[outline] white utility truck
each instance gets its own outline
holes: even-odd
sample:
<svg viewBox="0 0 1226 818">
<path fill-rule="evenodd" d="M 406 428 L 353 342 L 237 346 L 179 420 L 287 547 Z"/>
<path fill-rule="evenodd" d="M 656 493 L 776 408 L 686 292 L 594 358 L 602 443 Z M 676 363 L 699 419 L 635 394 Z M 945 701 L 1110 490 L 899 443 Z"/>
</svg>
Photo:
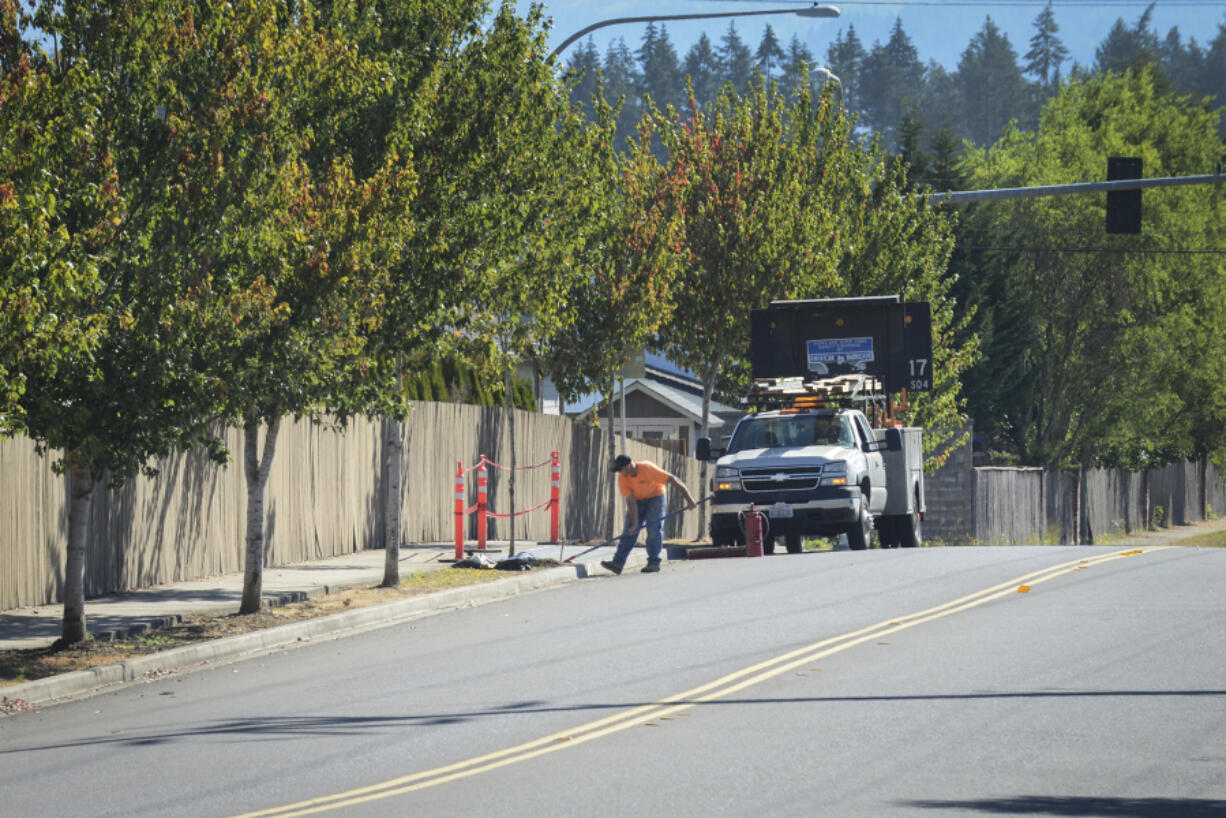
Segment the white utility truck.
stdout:
<svg viewBox="0 0 1226 818">
<path fill-rule="evenodd" d="M 724 448 L 713 448 L 708 438 L 698 440 L 697 458 L 715 461 L 710 534 L 717 547 L 744 542 L 744 514 L 751 504 L 765 515 L 764 552 L 773 553 L 775 538 L 783 538 L 789 553 L 802 551 L 803 537 L 845 535 L 852 550 L 867 549 L 875 529 L 882 547 L 921 545 L 921 521 L 925 512 L 921 429 L 904 427 L 893 419 L 896 406 L 891 396 L 931 390 L 931 324 L 928 303 L 903 301 L 898 295 L 868 298 L 778 301 L 751 314 L 751 359 L 754 387 L 746 400 L 752 410 L 738 423 Z"/>
</svg>

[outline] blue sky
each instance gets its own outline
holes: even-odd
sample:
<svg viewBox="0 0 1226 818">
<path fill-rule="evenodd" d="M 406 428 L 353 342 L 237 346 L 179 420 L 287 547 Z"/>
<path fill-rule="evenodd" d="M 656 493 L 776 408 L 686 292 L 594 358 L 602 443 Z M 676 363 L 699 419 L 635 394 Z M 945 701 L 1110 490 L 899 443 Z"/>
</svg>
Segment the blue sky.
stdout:
<svg viewBox="0 0 1226 818">
<path fill-rule="evenodd" d="M 821 59 L 838 31 L 852 25 L 867 50 L 876 40 L 885 43 L 896 18 L 902 18 L 903 27 L 917 47 L 921 61 L 935 60 L 952 72 L 962 52 L 988 16 L 1009 38 L 1020 59 L 1028 49 L 1034 20 L 1045 4 L 1039 0 L 912 0 L 908 2 L 865 1 L 834 3 L 842 11 L 839 19 L 807 19 L 788 15 L 736 18 L 737 33 L 754 50 L 768 22 L 785 47 L 794 33 Z M 600 4 L 575 0 L 547 0 L 544 10 L 554 21 L 549 43 L 555 47 L 570 35 L 594 22 L 623 17 L 798 7 L 810 4 L 768 0 L 617 0 Z M 1085 0 L 1052 0 L 1060 36 L 1074 60 L 1087 65 L 1094 61 L 1095 49 L 1119 17 L 1131 26 L 1148 5 L 1144 0 L 1114 0 L 1108 3 Z M 1178 26 L 1185 42 L 1193 37 L 1203 45 L 1215 37 L 1220 24 L 1226 24 L 1226 0 L 1172 0 L 1157 3 L 1151 25 L 1163 37 L 1171 27 Z M 716 44 L 731 20 L 724 19 L 667 23 L 669 37 L 681 58 L 703 31 Z M 645 25 L 626 24 L 599 29 L 592 35 L 602 55 L 613 38 L 623 36 L 632 50 L 638 48 Z M 520 0 L 518 7 L 525 11 L 529 4 Z"/>
</svg>

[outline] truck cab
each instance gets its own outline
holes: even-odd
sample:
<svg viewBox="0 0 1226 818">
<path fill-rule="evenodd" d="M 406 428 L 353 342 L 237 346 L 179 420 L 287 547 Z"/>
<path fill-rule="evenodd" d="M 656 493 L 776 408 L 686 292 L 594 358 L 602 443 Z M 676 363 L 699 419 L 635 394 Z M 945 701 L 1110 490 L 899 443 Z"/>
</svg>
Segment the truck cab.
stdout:
<svg viewBox="0 0 1226 818">
<path fill-rule="evenodd" d="M 745 542 L 744 515 L 750 506 L 765 515 L 764 552 L 771 553 L 777 536 L 784 538 L 789 552 L 802 551 L 803 537 L 845 535 L 852 550 L 866 549 L 875 530 L 883 547 L 920 545 L 924 503 L 921 429 L 904 427 L 896 418 L 895 408 L 908 408 L 907 395 L 932 390 L 931 310 L 927 302 L 907 302 L 899 295 L 770 302 L 769 308 L 750 311 L 750 358 L 753 386 L 745 401 L 752 409 L 737 425 L 725 449 L 712 449 L 709 439 L 698 440 L 697 458 L 715 461 L 711 537 L 716 546 Z M 865 412 L 870 412 L 883 428 L 874 429 Z"/>
<path fill-rule="evenodd" d="M 804 535 L 829 536 L 847 533 L 852 549 L 865 548 L 876 521 L 888 518 L 889 485 L 885 453 L 902 449 L 902 429 L 891 435 L 874 433 L 864 413 L 854 409 L 817 409 L 809 411 L 777 410 L 748 415 L 737 424 L 725 451 L 711 450 L 709 441 L 699 444 L 699 458 L 716 459 L 711 534 L 716 546 L 744 542 L 743 512 L 751 504 L 768 517 L 763 549 L 770 554 L 776 537 L 783 538 L 789 552 L 800 552 Z"/>
</svg>

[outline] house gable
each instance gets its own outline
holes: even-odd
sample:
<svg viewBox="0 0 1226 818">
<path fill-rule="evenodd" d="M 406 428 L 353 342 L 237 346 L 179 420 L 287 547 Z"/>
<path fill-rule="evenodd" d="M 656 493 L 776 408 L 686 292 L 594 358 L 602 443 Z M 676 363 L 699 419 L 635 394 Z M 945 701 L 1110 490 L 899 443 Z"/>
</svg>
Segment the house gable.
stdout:
<svg viewBox="0 0 1226 818">
<path fill-rule="evenodd" d="M 685 415 L 654 397 L 639 391 L 628 391 L 625 399 L 627 417 L 685 418 Z M 617 407 L 617 412 L 620 412 L 620 407 Z"/>
</svg>

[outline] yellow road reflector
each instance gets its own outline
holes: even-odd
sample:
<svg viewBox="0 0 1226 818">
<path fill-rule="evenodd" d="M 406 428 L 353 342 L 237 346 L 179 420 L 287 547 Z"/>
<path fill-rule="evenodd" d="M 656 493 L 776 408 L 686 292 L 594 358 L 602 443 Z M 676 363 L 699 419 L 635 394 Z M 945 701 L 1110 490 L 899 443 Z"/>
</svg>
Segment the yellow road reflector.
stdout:
<svg viewBox="0 0 1226 818">
<path fill-rule="evenodd" d="M 1029 585 L 1022 585 L 1018 587 L 1018 593 L 1028 593 L 1031 589 Z"/>
<path fill-rule="evenodd" d="M 563 737 L 559 737 L 555 740 L 561 742 L 567 741 L 571 741 L 573 737 L 569 736 L 565 736 Z"/>
</svg>

